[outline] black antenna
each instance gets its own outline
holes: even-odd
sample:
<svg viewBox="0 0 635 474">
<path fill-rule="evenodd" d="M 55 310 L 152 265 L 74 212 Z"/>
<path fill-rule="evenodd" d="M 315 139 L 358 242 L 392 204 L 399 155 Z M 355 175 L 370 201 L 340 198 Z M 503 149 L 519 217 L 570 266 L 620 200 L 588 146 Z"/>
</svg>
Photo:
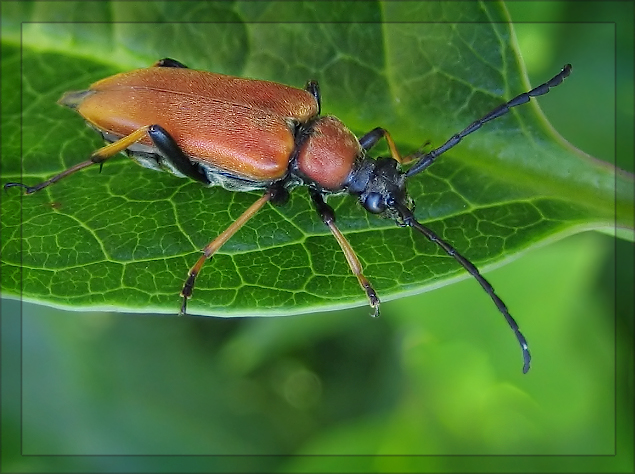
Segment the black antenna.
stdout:
<svg viewBox="0 0 635 474">
<path fill-rule="evenodd" d="M 521 94 L 515 97 L 506 103 L 501 105 L 474 122 L 462 131 L 452 137 L 441 146 L 423 155 L 416 153 L 413 155 L 415 159 L 420 159 L 405 173 L 408 177 L 412 176 L 422 171 L 432 164 L 437 157 L 457 145 L 466 136 L 479 129 L 482 125 L 507 113 L 512 108 L 525 103 L 529 102 L 530 98 L 540 96 L 548 93 L 550 89 L 559 85 L 570 74 L 572 67 L 570 64 L 566 64 L 558 74 L 545 83 L 527 92 Z"/>
<path fill-rule="evenodd" d="M 452 257 L 472 275 L 491 298 L 498 309 L 502 313 L 510 327 L 514 332 L 521 348 L 524 362 L 523 369 L 524 374 L 528 372 L 530 368 L 531 357 L 526 339 L 520 330 L 518 325 L 509 312 L 508 308 L 500 298 L 496 295 L 493 287 L 480 273 L 476 267 L 467 259 L 460 254 L 448 243 L 443 240 L 431 230 L 420 223 L 416 220 L 412 212 L 406 206 L 399 204 L 394 198 L 388 205 L 396 210 L 403 220 L 404 224 L 417 230 L 430 240 L 442 248 L 448 255 Z"/>
</svg>

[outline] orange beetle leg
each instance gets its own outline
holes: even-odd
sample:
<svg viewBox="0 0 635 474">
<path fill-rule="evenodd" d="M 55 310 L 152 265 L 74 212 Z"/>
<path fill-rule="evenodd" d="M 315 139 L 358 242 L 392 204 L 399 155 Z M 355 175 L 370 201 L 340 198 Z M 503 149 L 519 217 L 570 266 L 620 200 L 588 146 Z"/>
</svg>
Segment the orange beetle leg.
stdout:
<svg viewBox="0 0 635 474">
<path fill-rule="evenodd" d="M 346 257 L 350 269 L 357 278 L 360 285 L 366 294 L 370 305 L 374 310 L 371 316 L 376 317 L 379 315 L 379 309 L 380 301 L 374 289 L 366 277 L 362 274 L 362 266 L 351 245 L 340 231 L 335 224 L 335 215 L 334 211 L 324 200 L 322 196 L 319 192 L 310 189 L 310 194 L 318 213 L 337 241 Z"/>
<path fill-rule="evenodd" d="M 180 295 L 183 297 L 180 315 L 186 315 L 186 310 L 187 300 L 191 297 L 196 278 L 200 272 L 202 267 L 207 260 L 212 258 L 215 252 L 219 250 L 233 235 L 271 199 L 275 197 L 275 190 L 268 190 L 264 195 L 253 204 L 235 221 L 222 233 L 206 246 L 203 250 L 203 254 L 189 271 L 188 275 Z"/>
<path fill-rule="evenodd" d="M 407 164 L 415 158 L 412 155 L 402 158 L 389 132 L 381 127 L 378 127 L 367 133 L 359 139 L 360 145 L 367 151 L 374 146 L 383 137 L 386 141 L 392 158 L 401 164 Z"/>
<path fill-rule="evenodd" d="M 146 135 L 150 126 L 144 126 L 138 129 L 126 136 L 99 149 L 94 152 L 91 156 L 92 163 L 101 163 L 119 152 L 123 151 L 130 146 L 144 138 Z"/>
</svg>

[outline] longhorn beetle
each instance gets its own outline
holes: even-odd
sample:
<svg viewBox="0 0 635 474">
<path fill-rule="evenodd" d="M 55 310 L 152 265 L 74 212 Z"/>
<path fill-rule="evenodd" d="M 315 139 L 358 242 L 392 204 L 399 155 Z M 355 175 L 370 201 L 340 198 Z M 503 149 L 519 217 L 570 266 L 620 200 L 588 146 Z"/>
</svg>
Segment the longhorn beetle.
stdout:
<svg viewBox="0 0 635 474">
<path fill-rule="evenodd" d="M 88 160 L 75 165 L 35 186 L 7 182 L 4 189 L 19 186 L 32 194 L 81 169 L 97 164 L 101 167 L 105 160 L 122 151 L 143 166 L 196 180 L 207 186 L 220 186 L 231 191 L 264 190 L 264 194 L 222 233 L 203 249 L 203 254 L 189 271 L 182 290 L 181 314 L 185 314 L 187 301 L 191 297 L 196 279 L 206 261 L 259 210 L 268 202 L 278 205 L 285 203 L 292 188 L 305 184 L 318 214 L 338 242 L 353 273 L 366 294 L 375 316 L 379 314 L 379 299 L 369 280 L 363 274 L 360 262 L 348 241 L 336 226 L 334 210 L 325 201 L 330 194 L 347 193 L 355 196 L 368 212 L 394 219 L 398 225 L 411 227 L 442 248 L 472 275 L 490 297 L 514 332 L 522 350 L 525 374 L 530 369 L 530 354 L 526 340 L 507 308 L 489 283 L 472 263 L 414 217 L 412 201 L 406 191 L 406 181 L 433 164 L 436 159 L 486 123 L 505 114 L 511 109 L 547 92 L 559 84 L 570 74 L 571 65 L 567 65 L 549 81 L 502 104 L 447 140 L 443 145 L 426 153 L 420 151 L 401 157 L 388 131 L 378 126 L 358 139 L 337 117 L 321 114 L 321 98 L 317 82 L 309 80 L 304 90 L 276 83 L 192 70 L 176 60 L 166 58 L 155 63 L 152 67 L 115 75 L 92 84 L 88 90 L 66 92 L 58 102 L 77 111 L 89 124 L 100 133 L 108 144 L 94 152 Z M 392 157 L 370 158 L 367 153 L 383 137 Z M 412 164 L 404 172 L 401 165 Z"/>
</svg>

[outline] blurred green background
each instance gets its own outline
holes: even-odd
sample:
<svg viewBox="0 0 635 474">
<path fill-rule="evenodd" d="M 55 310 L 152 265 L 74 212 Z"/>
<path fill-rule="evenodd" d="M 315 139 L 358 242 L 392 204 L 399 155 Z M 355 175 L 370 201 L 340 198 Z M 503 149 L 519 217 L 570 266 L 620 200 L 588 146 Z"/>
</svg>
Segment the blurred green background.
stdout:
<svg viewBox="0 0 635 474">
<path fill-rule="evenodd" d="M 486 274 L 512 311 L 529 341 L 534 359 L 531 372 L 523 377 L 518 344 L 489 299 L 471 278 L 425 294 L 384 303 L 381 318 L 370 320 L 368 308 L 281 318 L 208 318 L 69 312 L 23 303 L 19 321 L 20 302 L 2 300 L 3 333 L 21 333 L 21 340 L 3 338 L 3 382 L 21 377 L 22 385 L 3 388 L 3 471 L 135 471 L 154 472 L 223 471 L 427 471 L 431 472 L 488 471 L 632 471 L 632 312 L 632 245 L 603 234 L 585 232 L 531 251 L 506 266 Z M 532 85 L 542 82 L 569 61 L 575 68 L 572 76 L 554 98 L 539 101 L 555 128 L 574 145 L 600 159 L 615 162 L 615 135 L 633 134 L 619 125 L 632 123 L 632 28 L 626 33 L 608 21 L 624 13 L 624 3 L 514 2 L 508 6 L 513 20 L 533 22 L 515 26 Z M 613 78 L 617 63 L 631 66 L 617 69 L 618 81 L 631 83 L 616 105 Z M 618 148 L 619 166 L 633 172 L 632 156 Z M 326 455 L 386 455 L 335 457 Z"/>
</svg>

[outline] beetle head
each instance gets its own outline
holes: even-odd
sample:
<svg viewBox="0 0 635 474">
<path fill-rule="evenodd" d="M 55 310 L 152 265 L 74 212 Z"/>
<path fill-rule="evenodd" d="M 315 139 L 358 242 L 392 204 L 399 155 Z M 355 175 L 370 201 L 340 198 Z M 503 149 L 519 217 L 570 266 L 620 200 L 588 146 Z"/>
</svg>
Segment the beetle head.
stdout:
<svg viewBox="0 0 635 474">
<path fill-rule="evenodd" d="M 402 221 L 401 215 L 397 210 L 397 206 L 412 208 L 413 203 L 406 190 L 406 174 L 399 169 L 399 163 L 391 157 L 380 157 L 376 159 L 366 158 L 361 159 L 358 165 L 349 178 L 348 185 L 348 191 L 352 194 L 357 195 L 360 203 L 368 212 L 396 220 L 400 225 Z"/>
</svg>

